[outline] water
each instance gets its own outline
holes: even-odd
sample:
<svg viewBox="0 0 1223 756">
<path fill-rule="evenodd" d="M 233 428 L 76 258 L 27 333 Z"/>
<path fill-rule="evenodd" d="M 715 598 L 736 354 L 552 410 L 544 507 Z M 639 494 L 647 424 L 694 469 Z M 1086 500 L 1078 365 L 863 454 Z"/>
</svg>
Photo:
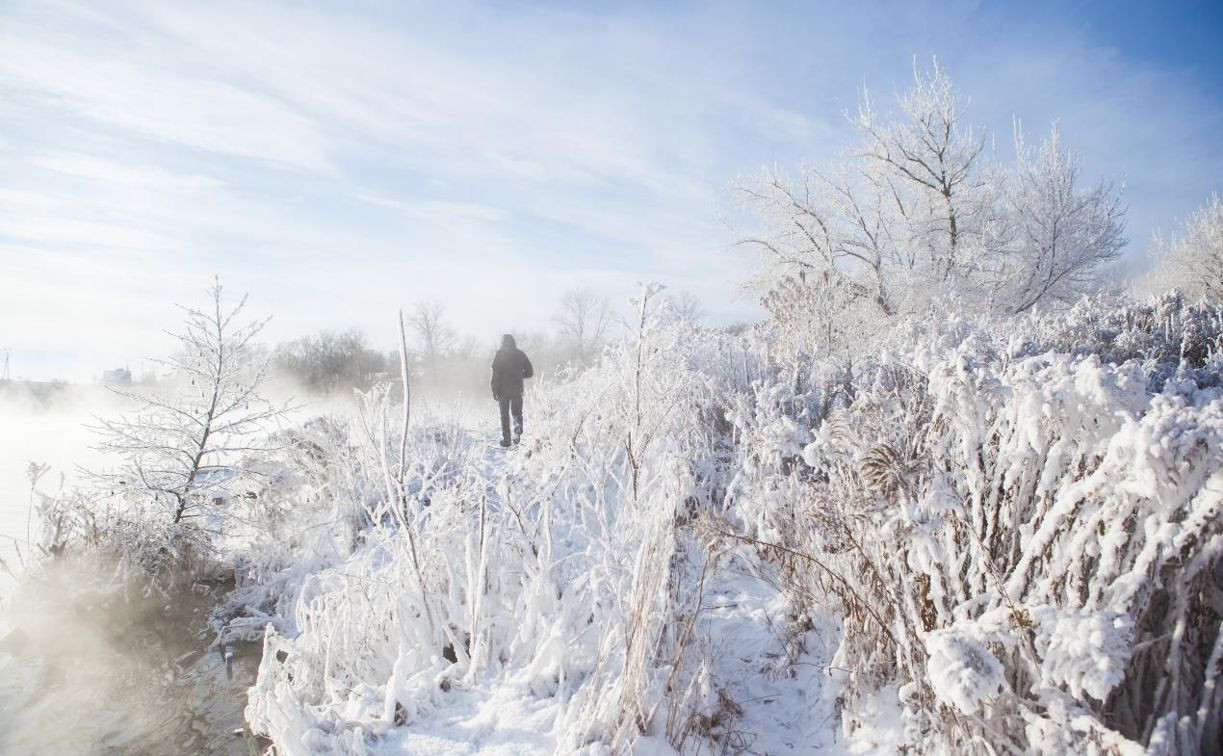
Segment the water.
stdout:
<svg viewBox="0 0 1223 756">
<path fill-rule="evenodd" d="M 257 753 L 256 743 L 243 734 L 246 691 L 254 681 L 259 659 L 258 643 L 217 648 L 208 620 L 209 609 L 226 586 L 198 584 L 173 596 L 107 587 L 110 577 L 96 565 L 76 564 L 56 566 L 45 575 L 22 584 L 14 594 L 8 619 L 9 634 L 0 639 L 0 753 L 241 754 Z"/>
</svg>

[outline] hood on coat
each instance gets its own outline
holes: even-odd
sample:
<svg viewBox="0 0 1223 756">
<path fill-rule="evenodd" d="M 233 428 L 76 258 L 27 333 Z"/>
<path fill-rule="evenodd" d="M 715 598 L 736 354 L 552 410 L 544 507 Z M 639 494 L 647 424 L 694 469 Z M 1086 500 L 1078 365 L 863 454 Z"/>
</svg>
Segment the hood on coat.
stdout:
<svg viewBox="0 0 1223 756">
<path fill-rule="evenodd" d="M 501 349 L 511 348 L 510 349 L 516 348 L 516 343 L 514 337 L 510 334 L 503 334 L 501 341 Z"/>
</svg>

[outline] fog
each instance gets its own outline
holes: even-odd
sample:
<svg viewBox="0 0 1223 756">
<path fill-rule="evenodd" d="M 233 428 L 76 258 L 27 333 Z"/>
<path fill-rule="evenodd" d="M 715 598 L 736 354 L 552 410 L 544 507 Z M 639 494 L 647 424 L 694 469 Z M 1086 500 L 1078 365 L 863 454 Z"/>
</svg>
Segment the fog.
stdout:
<svg viewBox="0 0 1223 756">
<path fill-rule="evenodd" d="M 213 601 L 213 587 L 199 585 L 174 597 L 142 590 L 138 584 L 117 588 L 109 566 L 76 559 L 70 562 L 56 561 L 34 579 L 15 587 L 7 611 L 10 630 L 0 636 L 0 753 L 248 753 L 248 742 L 240 735 L 246 688 L 252 683 L 259 656 L 257 645 L 227 649 L 212 647 L 207 615 Z"/>
<path fill-rule="evenodd" d="M 14 586 L 14 573 L 20 573 L 32 550 L 29 540 L 37 541 L 39 526 L 30 480 L 31 464 L 47 466 L 38 481 L 37 488 L 50 496 L 81 483 L 82 469 L 101 469 L 108 464 L 107 456 L 94 447 L 98 440 L 90 427 L 96 417 L 110 417 L 132 408 L 133 402 L 100 385 L 10 383 L 0 385 L 0 559 L 8 569 L 0 568 L 0 609 Z M 416 386 L 413 391 L 412 411 L 418 420 L 428 417 L 481 430 L 492 440 L 499 432 L 496 404 L 488 396 L 472 395 L 470 386 Z M 269 399 L 292 408 L 282 421 L 286 427 L 317 415 L 349 415 L 357 407 L 351 388 L 323 396 L 312 396 L 290 378 L 278 376 L 267 386 Z M 0 633 L 6 625 L 5 613 L 0 610 Z M 529 423 L 531 407 L 528 401 L 527 416 Z"/>
<path fill-rule="evenodd" d="M 252 681 L 258 652 L 238 648 L 227 667 L 222 650 L 209 647 L 213 638 L 206 619 L 213 600 L 210 587 L 200 586 L 181 595 L 147 594 L 137 586 L 115 587 L 112 566 L 78 560 L 67 563 L 45 561 L 20 579 L 7 571 L 0 578 L 0 753 L 84 753 L 105 751 L 175 753 L 248 753 L 246 741 L 232 733 L 242 725 L 243 691 Z M 95 417 L 117 414 L 133 403 L 101 386 L 12 383 L 0 389 L 0 557 L 15 574 L 28 564 L 41 526 L 32 505 L 29 464 L 49 465 L 36 485 L 51 496 L 82 482 L 81 468 L 97 469 L 107 463 L 89 426 Z"/>
<path fill-rule="evenodd" d="M 177 595 L 150 594 L 137 585 L 116 588 L 112 565 L 85 561 L 45 560 L 25 575 L 41 531 L 31 486 L 31 465 L 39 465 L 37 491 L 53 496 L 82 484 L 85 470 L 102 470 L 112 462 L 95 447 L 94 421 L 133 409 L 135 402 L 101 385 L 0 383 L 0 557 L 8 568 L 0 572 L 0 753 L 69 752 L 247 753 L 252 744 L 241 733 L 247 689 L 258 665 L 259 645 L 223 649 L 213 645 L 216 636 L 207 619 L 219 586 L 199 585 Z M 483 376 L 475 376 L 462 387 L 443 381 L 413 387 L 413 424 L 452 423 L 485 431 L 490 439 L 499 433 L 496 404 L 473 388 L 483 383 Z M 268 399 L 292 408 L 280 421 L 285 428 L 319 415 L 350 416 L 358 407 L 352 388 L 314 397 L 286 376 L 278 376 L 266 386 Z M 135 392 L 151 389 L 137 384 Z"/>
<path fill-rule="evenodd" d="M 50 465 L 39 481 L 39 488 L 46 493 L 54 493 L 62 487 L 68 488 L 80 481 L 79 467 L 96 467 L 104 462 L 103 455 L 91 446 L 97 441 L 87 427 L 95 415 L 119 412 L 127 405 L 126 400 L 100 386 L 15 383 L 0 385 L 0 557 L 13 571 L 18 571 L 30 550 L 27 539 L 38 535 L 38 522 L 33 510 L 29 471 L 31 463 Z M 0 601 L 12 589 L 13 578 L 7 571 L 0 571 Z"/>
<path fill-rule="evenodd" d="M 105 455 L 94 447 L 98 440 L 89 427 L 95 418 L 112 416 L 131 408 L 133 402 L 102 386 L 71 384 L 30 384 L 15 382 L 0 385 L 0 558 L 12 571 L 18 572 L 31 550 L 26 540 L 36 540 L 39 528 L 29 476 L 31 463 L 48 466 L 37 483 L 40 491 L 51 495 L 80 483 L 82 469 L 99 469 L 109 463 Z M 490 439 L 498 433 L 497 409 L 490 397 L 473 394 L 470 386 L 414 386 L 412 411 L 418 419 L 426 416 L 486 431 Z M 328 396 L 311 396 L 293 381 L 280 375 L 268 386 L 268 396 L 275 402 L 292 406 L 292 410 L 283 420 L 284 425 L 294 424 L 312 416 L 328 414 L 346 416 L 354 411 L 356 404 L 351 390 L 338 391 Z M 6 570 L 0 569 L 0 606 L 13 585 L 13 576 Z M 0 628 L 5 623 L 0 613 Z"/>
</svg>

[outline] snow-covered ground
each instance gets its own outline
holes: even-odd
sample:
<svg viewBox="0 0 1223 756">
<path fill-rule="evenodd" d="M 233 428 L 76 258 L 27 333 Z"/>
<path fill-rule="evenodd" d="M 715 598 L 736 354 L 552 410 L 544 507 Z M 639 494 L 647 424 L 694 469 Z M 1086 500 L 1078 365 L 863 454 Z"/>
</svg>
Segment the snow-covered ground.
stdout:
<svg viewBox="0 0 1223 756">
<path fill-rule="evenodd" d="M 728 552 L 699 604 L 696 636 L 702 638 L 698 652 L 710 662 L 696 709 L 704 728 L 717 735 L 709 742 L 698 736 L 687 743 L 692 753 L 803 754 L 842 752 L 837 704 L 840 677 L 830 666 L 840 640 L 840 625 L 834 612 L 822 612 L 797 623 L 774 566 L 762 565 L 747 548 Z M 495 674 L 440 695 L 408 725 L 392 731 L 369 749 L 376 754 L 538 754 L 565 752 L 564 728 L 570 702 L 551 694 L 541 695 L 527 673 L 500 679 Z M 632 749 L 637 754 L 674 754 L 663 733 L 653 732 L 638 738 Z M 492 478 L 505 473 L 518 449 L 508 453 L 485 451 L 486 471 Z"/>
<path fill-rule="evenodd" d="M 304 411 L 275 431 L 270 449 L 240 460 L 242 488 L 196 502 L 210 531 L 191 532 L 217 569 L 234 571 L 238 582 L 216 611 L 222 642 L 262 641 L 264 651 L 245 713 L 250 727 L 286 753 L 678 753 L 1116 752 L 1205 750 L 1217 728 L 1223 636 L 1210 592 L 1223 556 L 1223 310 L 1170 295 L 1145 303 L 1087 298 L 1070 310 L 1001 321 L 934 315 L 905 321 L 875 350 L 850 367 L 818 360 L 801 329 L 732 334 L 700 328 L 643 306 L 639 325 L 589 370 L 539 381 L 527 395 L 527 438 L 512 452 L 489 448 L 497 432 L 492 406 L 414 413 L 409 426 L 389 384 L 354 396 L 349 409 L 314 418 Z M 139 489 L 113 499 L 110 530 L 160 557 L 169 542 L 164 508 L 144 522 Z"/>
<path fill-rule="evenodd" d="M 839 641 L 839 628 L 832 615 L 822 615 L 822 625 L 794 633 L 787 603 L 771 577 L 754 574 L 745 562 L 723 571 L 707 595 L 700 622 L 714 645 L 708 649 L 717 686 L 711 689 L 706 712 L 719 718 L 719 741 L 712 743 L 693 742 L 694 752 L 760 754 L 828 754 L 844 752 L 839 736 L 839 714 L 836 709 L 837 682 L 829 667 Z M 447 693 L 438 704 L 410 725 L 392 732 L 371 751 L 380 754 L 546 754 L 560 751 L 556 730 L 566 710 L 555 698 L 537 696 L 526 682 L 508 683 Z M 667 754 L 675 752 L 662 736 L 648 736 L 637 741 L 633 752 Z"/>
<path fill-rule="evenodd" d="M 714 679 L 719 680 L 721 697 L 711 707 L 728 719 L 719 743 L 731 752 L 755 754 L 804 754 L 840 751 L 839 714 L 836 705 L 841 677 L 833 667 L 833 658 L 840 643 L 840 623 L 835 613 L 821 610 L 797 623 L 790 600 L 783 593 L 775 567 L 761 564 L 747 549 L 730 554 L 705 598 L 700 621 L 709 639 Z"/>
</svg>

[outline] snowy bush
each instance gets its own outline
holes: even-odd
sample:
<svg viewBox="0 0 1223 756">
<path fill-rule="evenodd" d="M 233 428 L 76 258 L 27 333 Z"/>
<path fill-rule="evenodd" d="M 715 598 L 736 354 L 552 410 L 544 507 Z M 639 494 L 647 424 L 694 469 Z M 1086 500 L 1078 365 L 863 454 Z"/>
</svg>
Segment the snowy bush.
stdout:
<svg viewBox="0 0 1223 756">
<path fill-rule="evenodd" d="M 305 511 L 345 513 L 339 520 L 360 524 L 355 538 L 345 546 L 334 523 L 324 537 L 330 556 L 280 579 L 273 563 L 248 573 L 249 593 L 263 608 L 246 617 L 269 616 L 264 659 L 247 711 L 253 727 L 293 752 L 319 748 L 357 750 L 435 707 L 448 691 L 501 686 L 564 705 L 555 729 L 562 747 L 626 750 L 644 733 L 680 742 L 703 720 L 689 713 L 706 706 L 711 687 L 696 626 L 706 580 L 719 556 L 696 523 L 724 486 L 725 440 L 714 414 L 713 390 L 742 382 L 710 367 L 729 358 L 731 337 L 699 330 L 660 307 L 656 287 L 646 287 L 638 303 L 638 317 L 629 334 L 603 355 L 600 367 L 542 386 L 549 398 L 532 424 L 534 441 L 511 457 L 491 457 L 479 440 L 457 429 L 416 428 L 402 445 L 389 390 L 377 388 L 368 396 L 348 441 L 314 442 L 328 476 L 290 495 L 313 497 Z M 291 622 L 271 619 L 284 600 L 258 594 L 274 577 L 292 599 Z"/>
<path fill-rule="evenodd" d="M 968 716 L 975 714 L 998 697 L 1005 685 L 1002 664 L 985 646 L 973 639 L 949 629 L 931 631 L 925 637 L 927 656 L 927 675 L 933 692 L 943 704 L 955 707 Z"/>
<path fill-rule="evenodd" d="M 796 603 L 815 595 L 836 595 L 846 623 L 841 662 L 854 671 L 848 683 L 851 700 L 886 684 L 900 684 L 907 732 L 921 734 L 911 745 L 1012 750 L 1079 750 L 1135 742 L 1181 751 L 1210 750 L 1219 725 L 1220 611 L 1209 599 L 1223 569 L 1223 389 L 1219 387 L 1221 308 L 1186 304 L 1175 296 L 1115 310 L 1090 299 L 1068 313 L 976 325 L 953 321 L 915 323 L 893 341 L 890 353 L 856 365 L 850 393 L 825 416 L 814 415 L 802 471 L 744 469 L 736 481 L 734 510 L 748 535 L 785 549 Z M 742 437 L 758 458 L 776 454 L 775 421 L 758 410 Z M 766 405 L 775 392 L 756 391 Z"/>
<path fill-rule="evenodd" d="M 1218 381 L 1223 310 L 1170 295 L 1142 305 L 1090 298 L 1065 311 L 977 322 L 949 315 L 909 321 L 883 335 L 877 354 L 845 367 L 811 360 L 799 333 L 722 334 L 670 317 L 647 288 L 633 327 L 591 369 L 559 376 L 536 387 L 530 444 L 505 457 L 453 423 L 419 423 L 404 438 L 397 401 L 386 385 L 360 395 L 354 421 L 320 420 L 296 431 L 276 460 L 280 486 L 260 497 L 260 526 L 249 530 L 227 633 L 248 638 L 264 627 L 265 656 L 247 716 L 286 751 L 361 750 L 417 721 L 460 691 L 500 689 L 556 706 L 550 741 L 562 749 L 621 752 L 659 738 L 690 751 L 724 731 L 717 721 L 743 713 L 714 676 L 703 597 L 727 558 L 776 576 L 793 610 L 795 641 L 829 608 L 841 616 L 840 646 L 828 669 L 840 691 L 842 726 L 851 746 L 981 751 L 1209 751 L 1218 722 L 1221 648 L 1217 592 L 1223 545 L 1223 390 Z"/>
<path fill-rule="evenodd" d="M 1041 607 L 1030 612 L 1037 624 L 1035 647 L 1042 659 L 1042 670 L 1047 678 L 1055 684 L 1064 686 L 1077 700 L 1089 695 L 1100 702 L 1106 700 L 1109 694 L 1121 681 L 1130 658 L 1133 630 L 1129 616 L 1121 611 L 1086 612 Z"/>
</svg>

